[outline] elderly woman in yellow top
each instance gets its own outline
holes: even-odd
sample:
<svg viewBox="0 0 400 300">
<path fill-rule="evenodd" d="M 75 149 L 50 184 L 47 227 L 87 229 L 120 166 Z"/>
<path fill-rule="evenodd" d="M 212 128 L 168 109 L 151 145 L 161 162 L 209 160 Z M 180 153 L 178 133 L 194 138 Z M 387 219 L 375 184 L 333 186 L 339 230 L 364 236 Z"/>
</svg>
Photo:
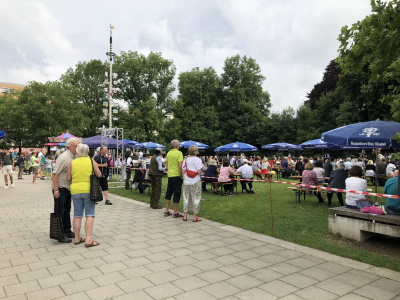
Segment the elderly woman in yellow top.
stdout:
<svg viewBox="0 0 400 300">
<path fill-rule="evenodd" d="M 95 202 L 90 201 L 90 176 L 93 170 L 98 178 L 102 175 L 96 162 L 88 157 L 89 147 L 85 144 L 79 144 L 76 149 L 77 158 L 70 163 L 67 172 L 67 180 L 71 180 L 71 187 L 70 185 L 71 196 L 74 206 L 74 214 L 73 227 L 75 235 L 74 245 L 75 245 L 85 242 L 85 247 L 90 247 L 99 245 L 92 237 L 95 212 Z M 85 226 L 86 238 L 81 238 L 80 233 L 81 224 L 84 210 L 86 219 Z"/>
</svg>

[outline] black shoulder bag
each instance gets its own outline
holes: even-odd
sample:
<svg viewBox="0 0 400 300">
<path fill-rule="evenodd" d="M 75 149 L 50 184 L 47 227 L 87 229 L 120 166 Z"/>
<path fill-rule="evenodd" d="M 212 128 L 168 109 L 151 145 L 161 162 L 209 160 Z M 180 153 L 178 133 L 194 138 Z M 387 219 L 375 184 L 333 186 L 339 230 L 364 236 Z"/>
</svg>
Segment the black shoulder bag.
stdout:
<svg viewBox="0 0 400 300">
<path fill-rule="evenodd" d="M 101 187 L 97 177 L 94 173 L 94 168 L 92 159 L 89 160 L 91 160 L 92 168 L 92 175 L 90 175 L 90 200 L 95 202 L 99 202 L 103 200 L 103 196 Z"/>
</svg>

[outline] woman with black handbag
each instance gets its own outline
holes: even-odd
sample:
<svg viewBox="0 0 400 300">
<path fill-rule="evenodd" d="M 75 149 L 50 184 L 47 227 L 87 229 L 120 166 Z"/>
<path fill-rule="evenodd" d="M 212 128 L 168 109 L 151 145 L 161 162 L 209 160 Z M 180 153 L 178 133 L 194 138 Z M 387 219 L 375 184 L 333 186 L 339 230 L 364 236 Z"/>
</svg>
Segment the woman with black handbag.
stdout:
<svg viewBox="0 0 400 300">
<path fill-rule="evenodd" d="M 71 192 L 71 196 L 74 206 L 74 214 L 73 227 L 75 235 L 74 245 L 75 245 L 85 242 L 85 247 L 90 247 L 99 245 L 99 243 L 93 240 L 92 236 L 95 212 L 95 202 L 90 200 L 90 189 L 91 185 L 90 180 L 93 171 L 97 177 L 103 176 L 96 162 L 95 162 L 88 156 L 89 148 L 87 144 L 79 144 L 76 149 L 77 158 L 71 162 L 68 168 L 67 175 L 67 180 L 71 180 L 71 184 L 70 188 Z M 84 211 L 86 216 L 85 226 L 86 238 L 83 238 L 79 235 Z"/>
</svg>

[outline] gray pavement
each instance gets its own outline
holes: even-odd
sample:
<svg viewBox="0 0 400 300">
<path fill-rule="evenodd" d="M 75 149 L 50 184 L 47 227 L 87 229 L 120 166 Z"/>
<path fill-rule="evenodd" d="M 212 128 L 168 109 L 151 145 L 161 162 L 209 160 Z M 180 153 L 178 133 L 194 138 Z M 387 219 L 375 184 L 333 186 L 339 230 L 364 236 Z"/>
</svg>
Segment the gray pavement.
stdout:
<svg viewBox="0 0 400 300">
<path fill-rule="evenodd" d="M 4 189 L 4 180 L 0 180 L 0 298 L 15 299 L 175 299 L 338 299 L 400 299 L 400 273 L 366 264 L 230 226 L 207 220 L 198 223 L 186 222 L 170 217 L 164 217 L 161 210 L 153 210 L 143 203 L 112 195 L 113 206 L 97 205 L 94 233 L 95 238 L 102 245 L 88 249 L 82 245 L 61 244 L 49 239 L 49 214 L 53 208 L 49 181 L 40 181 L 35 185 L 31 183 L 31 176 L 24 176 L 25 180 L 17 180 L 14 188 Z"/>
</svg>

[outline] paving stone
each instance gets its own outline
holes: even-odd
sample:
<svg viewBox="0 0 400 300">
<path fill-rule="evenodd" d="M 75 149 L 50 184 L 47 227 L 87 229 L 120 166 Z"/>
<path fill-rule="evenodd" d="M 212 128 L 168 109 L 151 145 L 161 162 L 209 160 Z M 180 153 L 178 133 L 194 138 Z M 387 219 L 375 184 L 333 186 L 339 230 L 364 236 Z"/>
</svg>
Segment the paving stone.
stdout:
<svg viewBox="0 0 400 300">
<path fill-rule="evenodd" d="M 206 260 L 200 261 L 196 263 L 193 263 L 192 265 L 197 268 L 204 271 L 208 271 L 210 270 L 219 268 L 223 266 L 222 264 L 214 260 L 209 259 L 211 260 Z"/>
<path fill-rule="evenodd" d="M 249 250 L 245 250 L 237 252 L 236 252 L 232 254 L 232 255 L 240 258 L 244 260 L 248 260 L 256 258 L 260 256 L 260 254 L 254 252 Z"/>
<path fill-rule="evenodd" d="M 400 282 L 386 278 L 381 278 L 379 279 L 374 281 L 370 283 L 372 285 L 380 288 L 386 290 L 390 291 L 397 294 L 400 294 Z"/>
<path fill-rule="evenodd" d="M 247 260 L 240 263 L 240 264 L 250 268 L 254 270 L 255 270 L 267 267 L 268 266 L 270 266 L 270 263 L 264 261 L 259 259 L 260 258 L 256 258 L 248 260 Z"/>
<path fill-rule="evenodd" d="M 211 285 L 206 286 L 202 288 L 201 289 L 217 298 L 217 299 L 221 299 L 238 293 L 242 291 L 241 290 L 234 286 L 226 282 L 222 281 Z"/>
<path fill-rule="evenodd" d="M 152 263 L 144 265 L 153 272 L 159 272 L 167 270 L 170 270 L 176 267 L 176 266 L 171 263 L 167 261 L 159 261 L 161 262 Z"/>
<path fill-rule="evenodd" d="M 87 278 L 92 278 L 90 277 L 101 275 L 103 274 L 100 270 L 95 267 L 88 267 L 90 268 L 86 268 L 74 271 L 69 272 L 69 274 L 75 281 L 80 280 Z"/>
<path fill-rule="evenodd" d="M 18 274 L 18 278 L 20 282 L 24 282 L 42 278 L 46 278 L 51 276 L 52 274 L 50 273 L 48 269 L 44 268 L 45 269 L 40 269 L 32 271 L 20 273 Z"/>
<path fill-rule="evenodd" d="M 318 280 L 324 280 L 330 278 L 332 278 L 336 276 L 336 274 L 323 269 L 321 269 L 317 267 L 313 267 L 300 271 L 299 273 L 315 279 Z M 343 274 L 339 275 L 340 276 Z"/>
<path fill-rule="evenodd" d="M 54 287 L 47 288 L 32 292 L 27 293 L 26 295 L 29 300 L 37 300 L 50 299 L 54 299 L 59 298 L 65 296 L 65 294 L 62 289 L 58 286 L 54 286 Z"/>
<path fill-rule="evenodd" d="M 109 273 L 96 276 L 90 278 L 99 286 L 103 286 L 108 285 L 113 283 L 117 283 L 123 281 L 125 281 L 127 278 L 120 273 L 118 272 L 111 272 L 113 273 Z"/>
<path fill-rule="evenodd" d="M 144 291 L 152 297 L 157 300 L 158 299 L 163 299 L 165 298 L 174 296 L 182 293 L 183 291 L 174 285 L 170 283 L 165 283 L 165 284 L 154 286 L 149 288 L 145 288 Z"/>
<path fill-rule="evenodd" d="M 351 268 L 332 262 L 328 262 L 318 265 L 318 268 L 326 270 L 337 274 L 341 274 L 351 270 Z"/>
<path fill-rule="evenodd" d="M 319 300 L 322 299 L 327 300 L 336 299 L 337 297 L 338 296 L 329 292 L 318 288 L 314 286 L 310 286 L 306 288 L 295 292 L 295 294 L 305 299 L 315 300 Z"/>
<path fill-rule="evenodd" d="M 48 269 L 52 275 L 56 275 L 60 274 L 77 270 L 81 269 L 80 268 L 76 263 L 72 262 L 71 263 L 67 263 L 58 265 L 57 266 L 49 267 Z"/>
<path fill-rule="evenodd" d="M 340 300 L 369 300 L 372 298 L 368 298 L 352 293 L 345 295 L 339 298 L 336 299 Z M 395 300 L 395 299 L 396 298 L 392 299 Z"/>
<path fill-rule="evenodd" d="M 341 296 L 345 295 L 351 292 L 357 288 L 353 285 L 348 284 L 334 279 L 335 278 L 331 278 L 314 285 L 317 287 L 335 294 Z"/>
<path fill-rule="evenodd" d="M 28 293 L 33 291 L 40 290 L 41 286 L 39 285 L 38 281 L 34 280 L 33 280 L 22 283 L 4 286 L 5 294 L 6 292 L 7 297 L 12 296 Z"/>
<path fill-rule="evenodd" d="M 134 299 L 147 300 L 152 300 L 154 299 L 143 291 L 141 290 L 139 291 L 133 292 L 131 293 L 116 297 L 112 298 L 115 300 L 130 300 Z"/>
<path fill-rule="evenodd" d="M 299 290 L 298 288 L 292 285 L 287 283 L 280 280 L 274 280 L 269 282 L 268 282 L 259 286 L 259 288 L 267 292 L 276 296 L 281 297 L 291 294 Z"/>
<path fill-rule="evenodd" d="M 59 285 L 73 281 L 73 280 L 69 274 L 67 273 L 62 273 L 64 274 L 54 275 L 49 277 L 38 279 L 38 281 L 40 284 L 42 288 L 46 288 Z"/>
<path fill-rule="evenodd" d="M 12 267 L 1 269 L 0 270 L 0 278 L 7 276 L 30 271 L 29 266 L 25 264 L 23 265 Z"/>
<path fill-rule="evenodd" d="M 238 264 L 238 263 L 243 261 L 243 259 L 233 255 L 229 254 L 230 255 L 225 255 L 217 257 L 212 260 L 214 260 L 224 265 Z"/>
<path fill-rule="evenodd" d="M 128 266 L 121 262 L 112 262 L 114 263 L 110 263 L 98 266 L 97 267 L 101 272 L 105 273 L 109 273 L 126 269 L 128 268 Z"/>
<path fill-rule="evenodd" d="M 86 294 L 92 299 L 100 300 L 105 299 L 110 299 L 124 294 L 124 291 L 119 288 L 116 284 L 113 284 L 101 287 L 100 287 L 86 291 Z"/>
<path fill-rule="evenodd" d="M 286 275 L 287 275 L 301 271 L 301 269 L 292 265 L 285 263 L 279 263 L 269 267 L 270 269 Z"/>
<path fill-rule="evenodd" d="M 86 291 L 87 290 L 93 289 L 98 287 L 98 286 L 92 279 L 88 278 L 80 280 L 79 280 L 68 283 L 62 284 L 60 286 L 66 295 L 70 295 Z"/>
<path fill-rule="evenodd" d="M 142 290 L 146 288 L 154 286 L 152 285 L 154 284 L 147 279 L 142 277 L 139 277 L 119 282 L 116 284 L 126 293 L 130 293 L 135 291 Z"/>
<path fill-rule="evenodd" d="M 146 257 L 136 257 L 138 258 L 134 258 L 123 261 L 124 264 L 132 268 L 138 266 L 140 266 L 150 264 L 152 263 L 152 261 Z"/>
<path fill-rule="evenodd" d="M 173 258 L 175 257 L 167 253 L 155 253 L 153 254 L 147 255 L 146 258 L 151 260 L 153 262 L 157 262 L 165 260 L 168 260 Z"/>
<path fill-rule="evenodd" d="M 155 285 L 157 285 L 172 281 L 173 281 L 180 278 L 179 277 L 173 273 L 169 271 L 164 271 L 160 272 L 154 273 L 144 276 L 144 277 Z"/>
<path fill-rule="evenodd" d="M 279 298 L 259 288 L 253 288 L 242 292 L 235 295 L 237 298 L 245 300 L 252 299 L 256 300 L 257 299 L 270 300 L 274 300 Z"/>
<path fill-rule="evenodd" d="M 29 264 L 29 268 L 32 270 L 36 270 L 46 268 L 53 266 L 59 265 L 59 263 L 54 259 L 49 259 L 47 260 L 41 261 Z"/>
<path fill-rule="evenodd" d="M 186 266 L 177 267 L 169 270 L 171 271 L 171 272 L 180 277 L 183 278 L 195 275 L 199 273 L 199 269 L 191 265 L 184 265 Z"/>
<path fill-rule="evenodd" d="M 319 263 L 314 262 L 310 260 L 306 259 L 302 257 L 296 257 L 298 258 L 291 259 L 286 261 L 286 263 L 291 264 L 298 267 L 303 269 L 307 269 L 315 266 L 319 264 Z"/>
<path fill-rule="evenodd" d="M 143 266 L 137 266 L 139 267 L 129 268 L 124 270 L 118 271 L 127 278 L 132 279 L 130 278 L 141 277 L 154 273 L 152 271 L 147 268 Z"/>
<path fill-rule="evenodd" d="M 284 276 L 283 274 L 272 270 L 267 268 L 263 268 L 252 272 L 250 272 L 247 274 L 258 279 L 264 282 L 269 282 L 280 278 Z"/>
<path fill-rule="evenodd" d="M 215 283 L 231 278 L 231 276 L 219 270 L 212 270 L 208 271 L 202 272 L 197 275 L 198 277 L 212 284 Z"/>
<path fill-rule="evenodd" d="M 0 277 L 0 287 L 2 287 L 8 285 L 16 284 L 20 282 L 18 276 L 16 275 L 10 275 L 8 276 Z"/>
<path fill-rule="evenodd" d="M 353 291 L 353 293 L 369 298 L 383 300 L 395 298 L 396 294 L 390 291 L 382 289 L 369 284 L 364 286 Z"/>
<path fill-rule="evenodd" d="M 314 279 L 304 275 L 300 274 L 290 274 L 290 275 L 280 278 L 280 280 L 290 284 L 299 288 L 304 288 L 314 284 L 318 283 L 318 281 Z"/>
<path fill-rule="evenodd" d="M 200 289 L 195 289 L 197 290 L 193 290 L 174 296 L 174 299 L 179 300 L 211 300 L 218 299 Z"/>
<path fill-rule="evenodd" d="M 208 285 L 208 282 L 207 282 L 198 277 L 200 276 L 191 276 L 187 277 L 172 281 L 173 284 L 185 292 L 197 289 L 202 287 Z"/>
<path fill-rule="evenodd" d="M 203 260 L 209 260 L 218 256 L 208 251 L 201 251 L 203 252 L 199 252 L 190 254 L 191 257 L 195 259 L 200 261 Z"/>
<path fill-rule="evenodd" d="M 182 266 L 192 264 L 198 262 L 197 260 L 189 256 L 182 256 L 180 257 L 176 257 L 172 259 L 168 260 L 168 261 L 176 266 Z"/>
</svg>

